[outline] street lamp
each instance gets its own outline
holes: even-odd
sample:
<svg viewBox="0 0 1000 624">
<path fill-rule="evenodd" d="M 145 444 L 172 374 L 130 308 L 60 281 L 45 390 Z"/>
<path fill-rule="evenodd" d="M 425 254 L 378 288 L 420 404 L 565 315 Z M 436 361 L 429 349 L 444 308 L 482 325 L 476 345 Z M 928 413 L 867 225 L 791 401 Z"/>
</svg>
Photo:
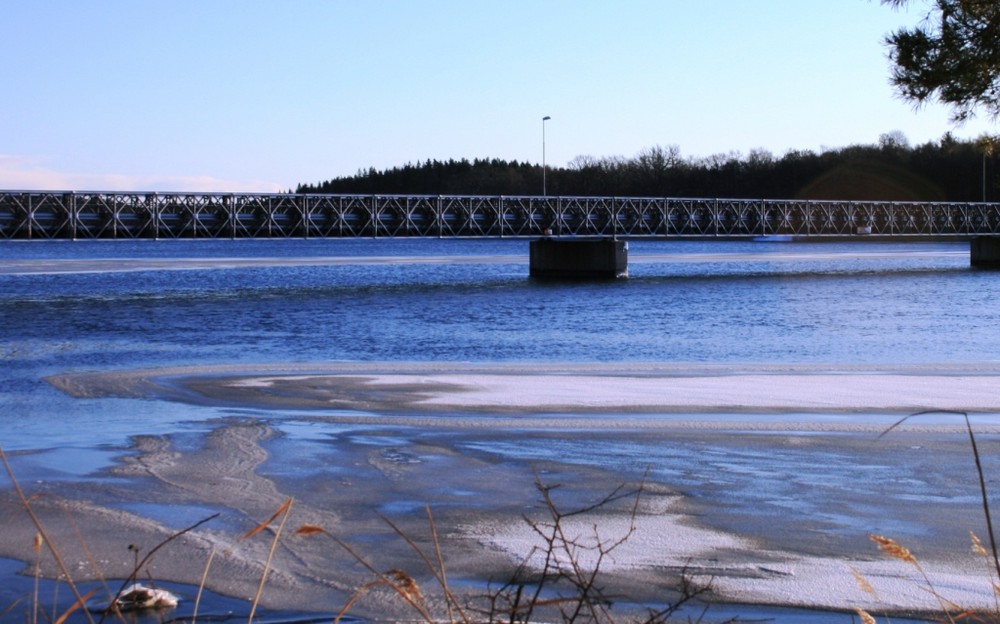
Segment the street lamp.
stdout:
<svg viewBox="0 0 1000 624">
<path fill-rule="evenodd" d="M 545 147 L 545 122 L 552 118 L 549 116 L 544 116 L 542 119 L 542 137 L 543 159 L 542 157 L 543 165 L 543 196 L 546 196 L 546 161 L 545 154 L 546 156 Z"/>
<path fill-rule="evenodd" d="M 982 151 L 982 202 L 986 202 L 987 185 L 986 166 L 987 156 L 992 157 L 997 146 L 995 137 L 984 134 L 977 139 L 977 145 Z"/>
</svg>

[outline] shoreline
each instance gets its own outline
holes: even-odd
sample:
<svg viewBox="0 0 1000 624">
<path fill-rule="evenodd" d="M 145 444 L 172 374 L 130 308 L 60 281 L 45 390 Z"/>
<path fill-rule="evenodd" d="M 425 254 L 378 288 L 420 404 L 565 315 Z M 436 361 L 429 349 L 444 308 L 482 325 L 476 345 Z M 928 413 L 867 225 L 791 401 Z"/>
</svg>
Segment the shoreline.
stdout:
<svg viewBox="0 0 1000 624">
<path fill-rule="evenodd" d="M 430 595 L 438 589 L 403 540 L 378 519 L 381 508 L 406 534 L 426 546 L 429 528 L 422 504 L 431 505 L 451 582 L 470 589 L 504 578 L 539 545 L 538 536 L 521 515 L 546 518 L 531 485 L 529 467 L 475 472 L 478 460 L 460 459 L 463 486 L 481 493 L 472 501 L 456 505 L 456 496 L 431 495 L 427 501 L 417 492 L 436 481 L 435 488 L 450 487 L 438 479 L 455 471 L 453 447 L 416 450 L 398 440 L 355 457 L 351 474 L 337 477 L 335 488 L 321 487 L 307 469 L 302 478 L 270 476 L 267 464 L 278 460 L 277 431 L 257 420 L 220 422 L 197 451 L 181 451 L 171 439 L 155 436 L 136 440 L 133 450 L 105 474 L 116 484 L 30 484 L 31 503 L 65 557 L 76 562 L 73 573 L 95 579 L 87 550 L 97 554 L 101 576 L 119 579 L 129 572 L 133 556 L 124 546 L 134 542 L 146 551 L 179 529 L 168 521 L 172 506 L 212 506 L 223 511 L 223 518 L 185 536 L 155 557 L 150 573 L 157 580 L 197 586 L 211 551 L 216 553 L 206 587 L 215 592 L 249 601 L 260 578 L 274 528 L 249 541 L 240 536 L 276 511 L 284 500 L 295 499 L 280 554 L 273 562 L 261 606 L 278 611 L 335 612 L 351 593 L 372 579 L 325 536 L 294 537 L 294 527 L 315 526 L 353 545 L 379 569 L 400 568 L 415 576 Z M 602 563 L 603 583 L 634 602 L 656 604 L 684 571 L 696 582 L 712 584 L 711 604 L 845 611 L 858 606 L 877 614 L 932 613 L 936 610 L 911 566 L 881 556 L 860 531 L 855 546 L 844 552 L 801 549 L 823 532 L 788 541 L 782 529 L 761 518 L 733 519 L 744 529 L 720 528 L 706 512 L 718 507 L 691 500 L 690 494 L 652 481 L 640 498 L 634 534 Z M 931 552 L 916 550 L 931 579 L 949 598 L 967 607 L 989 608 L 993 600 L 982 561 L 957 546 L 969 528 L 962 525 L 959 536 L 944 537 Z M 563 509 L 583 508 L 632 478 L 553 461 L 536 465 L 558 485 Z M 615 541 L 628 532 L 630 509 L 618 506 L 570 519 L 565 527 L 583 543 L 598 531 L 602 540 Z M 31 526 L 17 504 L 6 494 L 0 498 L 0 516 L 7 518 L 7 528 L 0 540 L 0 556 L 31 562 Z M 357 614 L 405 616 L 408 610 L 390 595 L 378 594 L 358 606 Z M 837 434 L 832 444 L 872 455 L 867 436 Z M 903 434 L 899 443 L 907 447 L 917 438 L 931 450 L 936 434 Z M 694 439 L 718 445 L 726 432 L 693 432 Z M 857 586 L 852 569 L 869 581 L 880 598 L 868 595 Z M 127 509 L 138 501 L 150 507 L 142 512 Z M 583 564 L 593 563 L 593 552 L 580 555 Z M 50 578 L 58 573 L 50 564 L 42 567 Z M 977 507 L 961 505 L 960 517 Z"/>
<path fill-rule="evenodd" d="M 623 364 L 605 365 L 536 364 L 400 363 L 354 363 L 192 366 L 126 371 L 80 372 L 46 377 L 46 382 L 74 398 L 140 398 L 219 407 L 320 412 L 353 423 L 417 423 L 427 426 L 504 426 L 780 430 L 786 427 L 815 431 L 879 431 L 899 424 L 919 430 L 965 430 L 961 414 L 968 414 L 982 431 L 1000 431 L 1000 363 L 977 363 L 936 366 L 902 366 L 744 365 L 740 366 Z"/>
<path fill-rule="evenodd" d="M 378 519 L 385 514 L 416 540 L 428 539 L 424 504 L 432 507 L 450 572 L 461 585 L 480 583 L 514 567 L 532 548 L 534 535 L 521 516 L 541 512 L 533 483 L 540 473 L 556 485 L 565 509 L 581 508 L 624 483 L 636 483 L 653 467 L 633 535 L 606 565 L 611 585 L 653 600 L 687 567 L 698 580 L 715 579 L 717 602 L 848 611 L 858 605 L 875 613 L 935 610 L 908 567 L 881 557 L 865 535 L 878 531 L 922 547 L 921 562 L 951 598 L 971 607 L 993 604 L 981 563 L 967 556 L 969 529 L 979 530 L 981 510 L 971 483 L 960 499 L 945 484 L 972 480 L 965 423 L 953 415 L 909 421 L 876 444 L 877 435 L 898 419 L 896 398 L 923 387 L 978 388 L 979 406 L 1000 410 L 989 390 L 1000 386 L 1000 365 L 969 364 L 940 367 L 851 367 L 835 374 L 820 367 L 606 366 L 335 363 L 244 366 L 235 365 L 66 374 L 48 381 L 75 398 L 127 397 L 233 408 L 238 415 L 210 422 L 210 432 L 196 436 L 136 436 L 112 466 L 78 483 L 40 481 L 30 484 L 44 521 L 59 524 L 56 543 L 80 541 L 64 520 L 71 512 L 93 552 L 117 552 L 103 572 L 121 576 L 131 560 L 122 542 L 152 544 L 174 531 L 165 520 L 174 508 L 220 508 L 226 522 L 197 529 L 157 558 L 155 578 L 196 585 L 209 551 L 227 552 L 207 587 L 225 595 L 247 597 L 253 593 L 266 552 L 267 536 L 245 541 L 238 538 L 291 497 L 295 502 L 289 526 L 316 525 L 378 559 L 377 568 L 420 566 L 405 543 Z M 270 609 L 299 609 L 304 601 L 322 611 L 336 610 L 350 591 L 370 580 L 330 539 L 287 536 L 261 603 Z M 0 555 L 31 562 L 31 529 L 8 492 L 3 492 L 0 513 L 13 522 L 0 541 Z M 762 378 L 813 402 L 803 406 L 790 401 L 782 412 L 747 413 L 745 402 L 763 394 Z M 841 413 L 814 399 L 817 392 L 834 401 L 844 380 L 884 389 L 880 407 L 841 402 Z M 628 512 L 609 508 L 572 526 L 581 535 L 598 526 L 606 536 L 621 531 Z M 701 404 L 704 413 L 690 414 L 694 389 L 747 393 L 740 404 Z M 390 596 L 374 596 L 361 612 L 401 614 Z M 976 430 L 988 438 L 1000 429 L 993 414 L 974 414 Z M 685 402 L 664 403 L 656 394 L 666 383 L 686 396 Z M 885 602 L 863 594 L 850 569 L 867 577 Z M 558 381 L 566 392 L 549 403 L 542 394 Z M 476 410 L 502 397 L 502 408 L 485 414 Z M 576 402 L 570 411 L 559 412 L 572 394 Z"/>
</svg>

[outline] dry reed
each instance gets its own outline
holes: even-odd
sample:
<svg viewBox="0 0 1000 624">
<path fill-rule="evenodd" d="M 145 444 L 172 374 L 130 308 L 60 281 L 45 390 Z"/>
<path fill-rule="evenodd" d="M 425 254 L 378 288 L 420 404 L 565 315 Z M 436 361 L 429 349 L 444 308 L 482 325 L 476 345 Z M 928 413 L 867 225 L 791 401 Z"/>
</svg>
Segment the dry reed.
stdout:
<svg viewBox="0 0 1000 624">
<path fill-rule="evenodd" d="M 863 624 L 877 624 L 876 619 L 866 611 L 860 608 L 856 608 L 855 611 L 862 623 Z"/>
<path fill-rule="evenodd" d="M 988 560 L 990 584 L 994 598 L 994 610 L 991 614 L 963 608 L 943 596 L 910 550 L 890 538 L 874 535 L 868 537 L 877 544 L 880 551 L 893 558 L 911 564 L 920 574 L 924 584 L 923 588 L 937 600 L 941 614 L 949 623 L 954 624 L 958 621 L 973 619 L 977 621 L 1000 622 L 1000 603 L 996 600 L 1000 592 L 1000 560 L 996 538 L 993 528 L 992 517 L 982 459 L 968 413 L 963 411 L 941 410 L 928 410 L 905 416 L 894 423 L 880 434 L 880 438 L 911 418 L 932 414 L 954 414 L 963 418 L 974 461 L 979 490 L 981 508 L 986 525 L 989 550 L 975 533 L 970 531 L 973 553 Z"/>
</svg>

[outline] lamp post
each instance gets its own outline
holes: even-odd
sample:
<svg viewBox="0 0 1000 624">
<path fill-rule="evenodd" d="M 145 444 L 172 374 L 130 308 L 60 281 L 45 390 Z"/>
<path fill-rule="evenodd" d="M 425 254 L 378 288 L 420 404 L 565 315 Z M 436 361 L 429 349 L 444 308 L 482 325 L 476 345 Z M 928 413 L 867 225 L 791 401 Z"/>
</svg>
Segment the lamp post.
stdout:
<svg viewBox="0 0 1000 624">
<path fill-rule="evenodd" d="M 542 119 L 542 144 L 543 156 L 542 160 L 543 168 L 543 196 L 546 196 L 547 192 L 546 185 L 546 159 L 545 136 L 545 122 L 552 118 L 549 116 L 544 116 Z"/>
<path fill-rule="evenodd" d="M 988 155 L 992 159 L 993 154 L 998 146 L 997 141 L 997 137 L 992 137 L 985 134 L 978 139 L 977 143 L 982 150 L 982 202 L 986 203 L 987 195 L 987 159 Z"/>
</svg>

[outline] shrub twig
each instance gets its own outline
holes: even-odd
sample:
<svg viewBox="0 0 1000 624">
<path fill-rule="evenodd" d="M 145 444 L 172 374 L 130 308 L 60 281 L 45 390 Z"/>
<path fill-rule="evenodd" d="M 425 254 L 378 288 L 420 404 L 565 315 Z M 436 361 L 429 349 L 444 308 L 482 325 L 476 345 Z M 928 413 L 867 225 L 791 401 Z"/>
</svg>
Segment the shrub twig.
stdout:
<svg viewBox="0 0 1000 624">
<path fill-rule="evenodd" d="M 174 533 L 154 546 L 142 559 L 137 561 L 128 577 L 122 584 L 112 599 L 107 609 L 105 609 L 99 622 L 103 622 L 107 614 L 112 612 L 117 613 L 117 601 L 122 595 L 126 588 L 137 580 L 139 572 L 152 558 L 154 554 L 171 542 L 187 533 L 208 522 L 218 517 L 221 513 L 215 513 L 181 530 Z M 130 545 L 136 551 L 136 557 L 138 557 L 138 549 Z"/>
<path fill-rule="evenodd" d="M 599 584 L 603 566 L 608 556 L 633 536 L 637 528 L 640 501 L 649 471 L 637 488 L 629 489 L 623 484 L 595 503 L 568 511 L 561 510 L 551 493 L 560 486 L 545 484 L 536 474 L 536 487 L 541 495 L 547 519 L 543 520 L 524 519 L 532 530 L 542 541 L 542 545 L 533 547 L 525 558 L 520 562 L 509 580 L 490 594 L 487 621 L 500 622 L 499 615 L 509 624 L 525 623 L 533 620 L 537 610 L 548 607 L 557 607 L 563 622 L 613 623 L 612 599 Z M 633 497 L 629 514 L 629 527 L 622 536 L 612 539 L 602 537 L 597 525 L 593 525 L 590 539 L 572 536 L 568 531 L 566 519 L 588 513 L 629 497 Z M 692 581 L 684 567 L 677 590 L 680 595 L 677 600 L 659 609 L 647 609 L 645 623 L 653 624 L 667 621 L 684 606 L 710 590 L 711 583 L 699 587 Z M 582 555 L 585 551 L 594 553 L 593 562 L 585 565 Z M 529 567 L 537 567 L 540 571 L 536 575 L 528 573 Z M 545 597 L 548 591 L 554 591 L 553 597 Z M 532 566 L 532 561 L 540 557 L 541 561 Z M 704 612 L 693 621 L 701 621 Z"/>
</svg>

